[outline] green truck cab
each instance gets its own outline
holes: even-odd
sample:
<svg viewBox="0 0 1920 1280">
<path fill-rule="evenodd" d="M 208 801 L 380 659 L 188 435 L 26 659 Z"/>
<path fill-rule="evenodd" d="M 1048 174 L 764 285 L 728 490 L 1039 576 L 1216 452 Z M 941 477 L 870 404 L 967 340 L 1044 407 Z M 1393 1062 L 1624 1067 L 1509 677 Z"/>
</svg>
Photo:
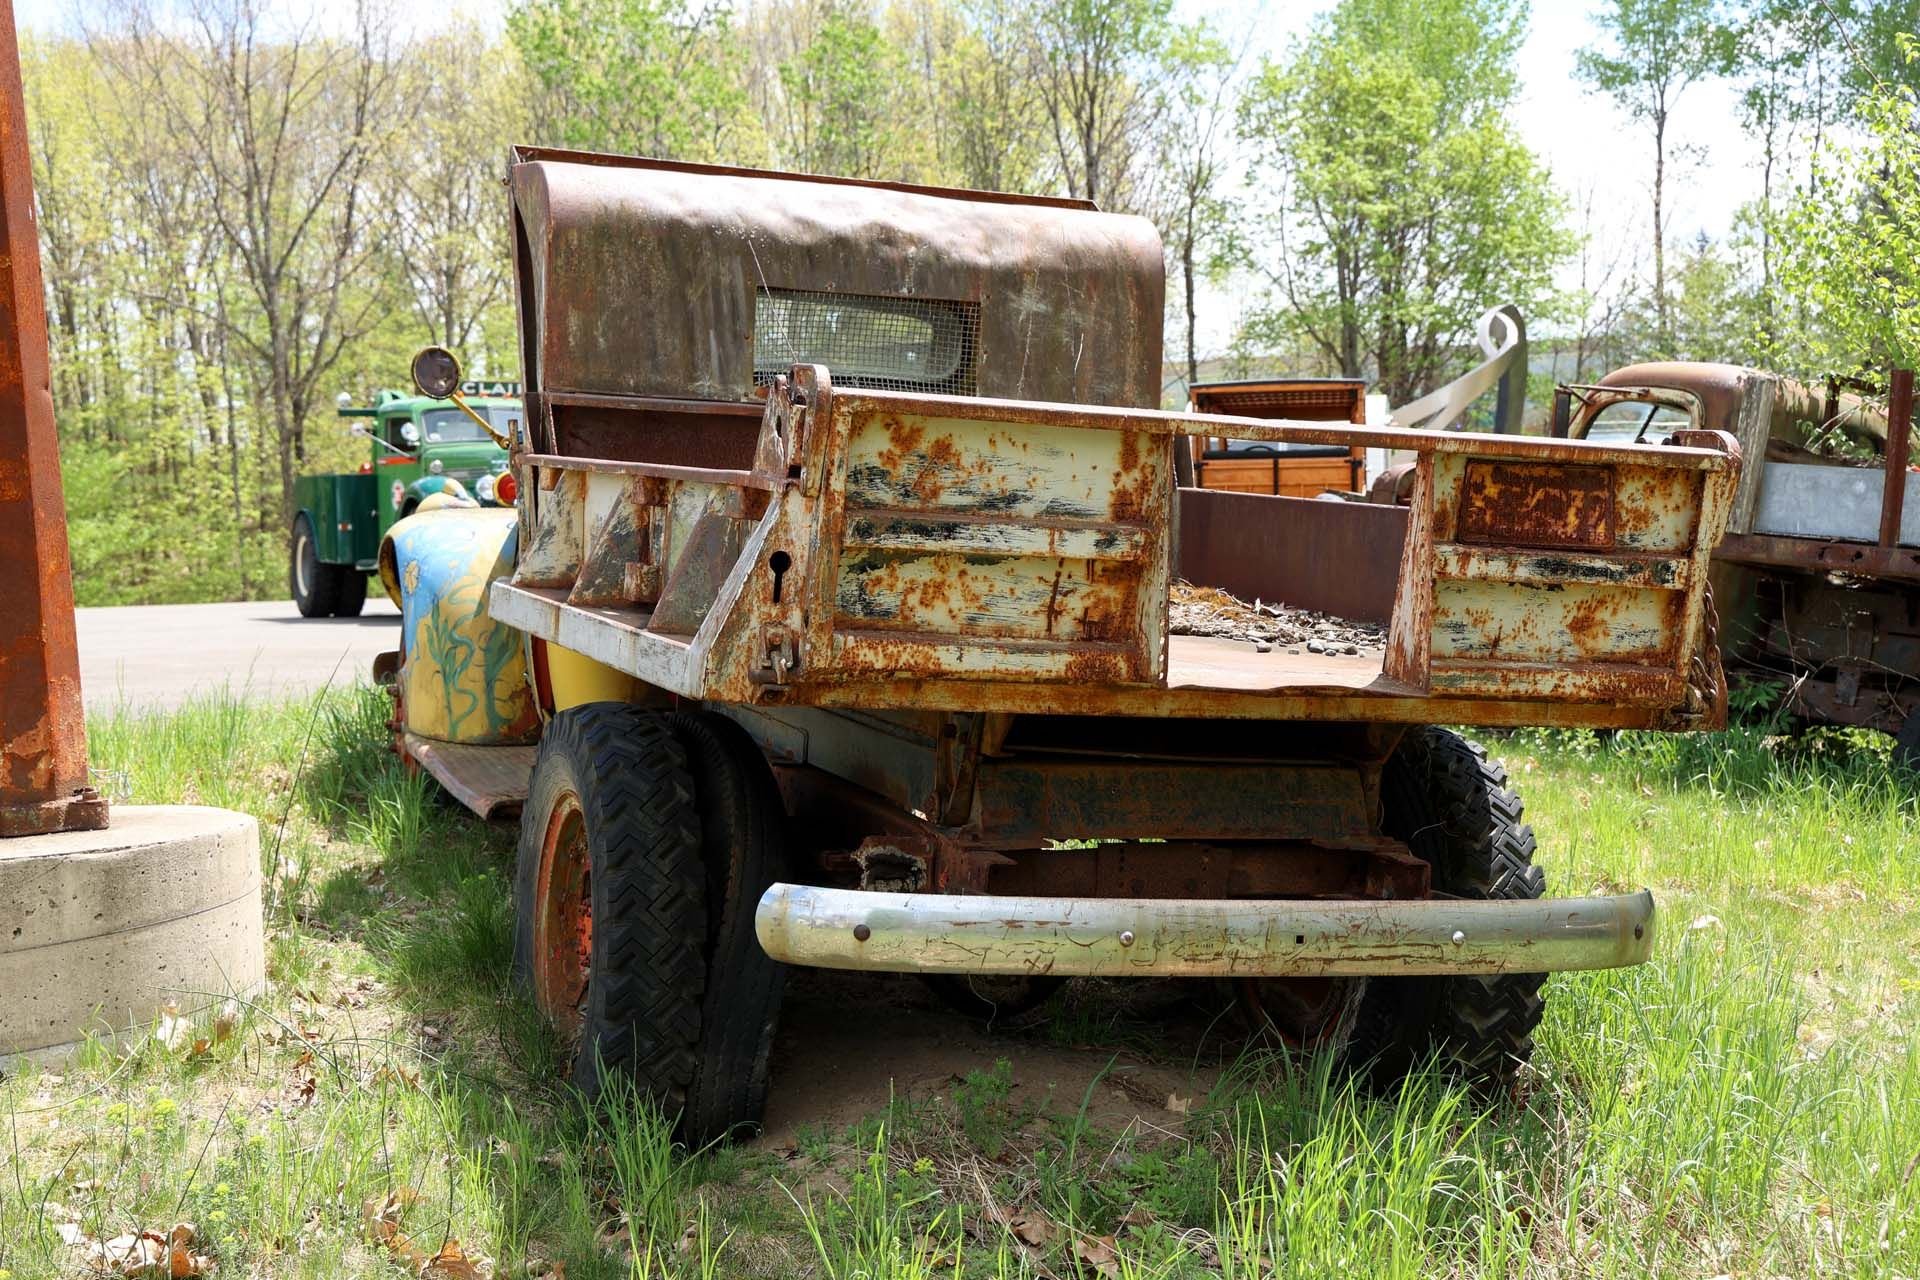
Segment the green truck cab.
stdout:
<svg viewBox="0 0 1920 1280">
<path fill-rule="evenodd" d="M 513 504 L 506 451 L 454 401 L 381 390 L 371 406 L 355 407 L 343 392 L 338 415 L 355 421 L 352 431 L 368 438 L 370 456 L 355 473 L 303 476 L 296 481 L 289 550 L 289 590 L 304 617 L 354 617 L 361 612 L 382 537 L 392 525 L 434 498 L 437 505 L 498 507 Z M 504 438 L 522 414 L 518 381 L 478 380 L 461 383 L 460 390 L 466 404 Z"/>
</svg>

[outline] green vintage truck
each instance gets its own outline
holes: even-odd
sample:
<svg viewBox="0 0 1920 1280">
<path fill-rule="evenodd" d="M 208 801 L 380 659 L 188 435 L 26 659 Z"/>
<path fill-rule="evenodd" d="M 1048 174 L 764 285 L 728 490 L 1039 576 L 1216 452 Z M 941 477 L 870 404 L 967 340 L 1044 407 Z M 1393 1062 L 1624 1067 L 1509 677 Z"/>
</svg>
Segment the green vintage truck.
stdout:
<svg viewBox="0 0 1920 1280">
<path fill-rule="evenodd" d="M 505 449 L 455 401 L 381 390 L 370 406 L 355 406 L 345 392 L 339 399 L 339 416 L 354 420 L 352 431 L 369 439 L 370 458 L 354 473 L 305 476 L 297 479 L 289 549 L 289 590 L 304 617 L 352 617 L 360 614 L 382 537 L 393 524 L 436 495 L 452 505 L 510 506 L 514 495 Z M 504 439 L 522 415 L 518 381 L 472 380 L 460 384 L 464 403 Z"/>
</svg>

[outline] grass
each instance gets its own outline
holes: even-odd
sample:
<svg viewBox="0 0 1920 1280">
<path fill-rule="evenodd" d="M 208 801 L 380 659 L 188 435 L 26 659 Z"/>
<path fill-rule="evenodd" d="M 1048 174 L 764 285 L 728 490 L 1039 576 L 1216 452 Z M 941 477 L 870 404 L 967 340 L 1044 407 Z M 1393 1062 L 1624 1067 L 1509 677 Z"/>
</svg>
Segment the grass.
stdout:
<svg viewBox="0 0 1920 1280">
<path fill-rule="evenodd" d="M 556 1083 L 556 1047 L 510 986 L 512 833 L 477 823 L 399 770 L 384 749 L 381 697 L 345 690 L 282 706 L 210 698 L 168 715 L 95 717 L 89 725 L 95 765 L 115 801 L 230 805 L 260 817 L 270 905 L 270 994 L 230 1005 L 182 992 L 191 1025 L 90 1046 L 57 1071 L 23 1066 L 0 1081 L 0 1280 L 74 1273 L 81 1257 L 58 1233 L 64 1223 L 98 1239 L 190 1221 L 217 1275 L 985 1277 L 1920 1275 L 1920 780 L 1893 775 L 1877 742 L 1841 733 L 1785 742 L 1748 729 L 1697 739 L 1528 732 L 1493 742 L 1528 800 L 1553 893 L 1655 887 L 1663 909 L 1655 962 L 1633 970 L 1554 977 L 1533 1073 L 1517 1096 L 1489 1106 L 1428 1070 L 1388 1098 L 1356 1093 L 1318 1063 L 1234 1053 L 1191 1099 L 1146 1100 L 1117 1123 L 1108 1101 L 1133 1064 L 1180 1057 L 1160 1015 L 1112 984 L 1077 984 L 1040 1027 L 999 1037 L 990 1056 L 937 1090 L 897 1095 L 854 1122 L 803 1124 L 791 1140 L 688 1153 L 672 1146 L 667 1122 L 634 1099 L 589 1112 Z M 1091 1063 L 1084 1086 L 1054 1095 L 1020 1082 L 1017 1063 L 1064 1053 Z"/>
</svg>

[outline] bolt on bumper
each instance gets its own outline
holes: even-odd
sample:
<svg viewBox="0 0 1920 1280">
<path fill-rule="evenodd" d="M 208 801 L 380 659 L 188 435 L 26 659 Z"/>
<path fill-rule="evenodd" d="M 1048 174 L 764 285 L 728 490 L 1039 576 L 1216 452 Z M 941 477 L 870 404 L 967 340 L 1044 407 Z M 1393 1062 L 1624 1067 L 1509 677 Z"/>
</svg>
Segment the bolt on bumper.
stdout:
<svg viewBox="0 0 1920 1280">
<path fill-rule="evenodd" d="M 1414 900 L 1146 900 L 882 893 L 775 883 L 763 894 L 756 912 L 756 934 L 768 956 L 788 964 L 869 971 L 1078 976 L 1289 976 L 1486 974 L 1615 968 L 1643 963 L 1652 951 L 1655 908 L 1652 894 L 1514 901 L 1437 898 Z"/>
</svg>

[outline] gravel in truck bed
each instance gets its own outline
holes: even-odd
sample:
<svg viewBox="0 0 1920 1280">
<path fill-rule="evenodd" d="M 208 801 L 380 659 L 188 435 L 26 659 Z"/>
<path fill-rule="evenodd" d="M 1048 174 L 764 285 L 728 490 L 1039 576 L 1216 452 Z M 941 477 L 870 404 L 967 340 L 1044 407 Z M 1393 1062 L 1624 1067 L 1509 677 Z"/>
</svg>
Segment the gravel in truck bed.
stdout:
<svg viewBox="0 0 1920 1280">
<path fill-rule="evenodd" d="M 1170 633 L 1254 642 L 1263 651 L 1379 656 L 1385 653 L 1386 627 L 1340 618 L 1274 602 L 1256 600 L 1250 603 L 1220 589 L 1176 580 L 1170 588 Z"/>
</svg>

